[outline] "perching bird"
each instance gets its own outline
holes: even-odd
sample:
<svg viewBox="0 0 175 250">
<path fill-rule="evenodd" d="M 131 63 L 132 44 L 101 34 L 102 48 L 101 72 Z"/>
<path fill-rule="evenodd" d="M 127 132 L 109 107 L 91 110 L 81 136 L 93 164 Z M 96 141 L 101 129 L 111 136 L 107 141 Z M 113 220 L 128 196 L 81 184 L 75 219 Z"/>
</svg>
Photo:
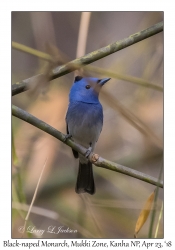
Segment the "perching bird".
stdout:
<svg viewBox="0 0 175 250">
<path fill-rule="evenodd" d="M 79 168 L 76 186 L 74 190 L 78 193 L 82 193 L 86 192 L 92 195 L 95 193 L 95 187 L 93 175 L 92 164 L 88 159 L 90 152 L 93 151 L 102 129 L 103 123 L 103 110 L 98 98 L 100 90 L 105 83 L 111 79 L 109 78 L 99 79 L 90 77 L 86 77 L 76 76 L 74 83 L 70 91 L 69 98 L 69 104 L 66 116 L 67 130 L 67 138 L 71 137 L 75 142 L 87 148 L 88 148 L 86 156 L 84 156 L 73 150 L 73 154 L 75 158 L 79 158 Z"/>
</svg>

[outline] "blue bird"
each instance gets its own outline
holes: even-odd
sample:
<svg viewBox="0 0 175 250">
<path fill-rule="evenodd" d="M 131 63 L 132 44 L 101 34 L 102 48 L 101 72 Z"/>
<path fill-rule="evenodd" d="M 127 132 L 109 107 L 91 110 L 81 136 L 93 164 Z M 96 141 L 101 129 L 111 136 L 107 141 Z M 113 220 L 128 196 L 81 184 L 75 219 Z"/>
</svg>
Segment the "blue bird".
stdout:
<svg viewBox="0 0 175 250">
<path fill-rule="evenodd" d="M 66 116 L 67 130 L 67 134 L 66 138 L 72 138 L 75 142 L 87 148 L 88 148 L 85 157 L 74 150 L 72 150 L 75 158 L 79 158 L 79 168 L 77 180 L 75 190 L 77 194 L 86 192 L 92 195 L 95 193 L 95 187 L 92 167 L 92 163 L 88 159 L 89 154 L 93 151 L 102 129 L 103 123 L 103 110 L 98 98 L 100 90 L 105 83 L 111 79 L 109 78 L 100 79 L 96 78 L 76 76 L 72 87 L 70 91 L 69 98 L 69 104 Z"/>
</svg>

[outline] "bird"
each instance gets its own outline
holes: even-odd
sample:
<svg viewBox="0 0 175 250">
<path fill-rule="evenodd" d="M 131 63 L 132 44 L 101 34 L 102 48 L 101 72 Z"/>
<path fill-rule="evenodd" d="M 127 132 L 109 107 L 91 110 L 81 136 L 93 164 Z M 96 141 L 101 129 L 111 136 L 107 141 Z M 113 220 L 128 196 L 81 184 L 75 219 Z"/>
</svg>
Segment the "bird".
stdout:
<svg viewBox="0 0 175 250">
<path fill-rule="evenodd" d="M 66 115 L 66 119 L 67 131 L 66 139 L 71 138 L 75 142 L 88 149 L 85 155 L 82 155 L 76 151 L 72 149 L 74 157 L 79 159 L 79 167 L 76 185 L 75 192 L 79 194 L 82 193 L 88 193 L 92 195 L 95 193 L 95 186 L 93 174 L 92 163 L 88 159 L 88 157 L 93 150 L 101 132 L 103 124 L 103 109 L 101 104 L 99 101 L 99 94 L 101 89 L 104 84 L 110 80 L 110 78 L 98 79 L 99 78 L 90 77 L 76 76 L 73 84 L 70 90 L 69 97 L 69 103 Z"/>
</svg>

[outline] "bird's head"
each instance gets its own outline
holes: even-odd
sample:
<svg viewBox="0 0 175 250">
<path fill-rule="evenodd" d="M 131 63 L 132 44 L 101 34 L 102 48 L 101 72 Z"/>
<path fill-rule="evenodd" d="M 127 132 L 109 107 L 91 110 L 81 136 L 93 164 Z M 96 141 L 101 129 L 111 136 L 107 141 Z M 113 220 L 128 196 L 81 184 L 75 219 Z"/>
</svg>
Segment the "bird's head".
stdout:
<svg viewBox="0 0 175 250">
<path fill-rule="evenodd" d="M 88 77 L 76 76 L 72 87 L 70 91 L 69 97 L 70 101 L 78 101 L 88 103 L 98 103 L 98 99 L 99 93 L 102 87 L 106 82 L 110 80 L 110 78 L 98 79 L 99 78 Z"/>
</svg>

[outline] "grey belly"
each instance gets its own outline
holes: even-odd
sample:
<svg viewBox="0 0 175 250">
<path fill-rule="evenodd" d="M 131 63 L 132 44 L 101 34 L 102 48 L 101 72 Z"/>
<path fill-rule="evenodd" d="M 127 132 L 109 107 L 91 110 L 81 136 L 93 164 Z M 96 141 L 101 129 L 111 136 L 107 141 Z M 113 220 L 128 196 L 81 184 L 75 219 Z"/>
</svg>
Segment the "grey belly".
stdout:
<svg viewBox="0 0 175 250">
<path fill-rule="evenodd" d="M 70 133 L 71 134 L 74 141 L 85 147 L 89 147 L 90 145 L 91 142 L 92 144 L 92 148 L 94 148 L 95 144 L 96 143 L 98 139 L 102 128 L 102 124 L 100 122 L 94 121 L 91 122 L 89 119 L 85 118 L 84 119 L 78 122 L 77 121 L 73 121 L 68 124 L 68 128 Z"/>
<path fill-rule="evenodd" d="M 71 126 L 70 133 L 72 135 L 72 139 L 79 144 L 85 147 L 85 148 L 89 148 L 91 142 L 92 150 L 93 151 L 94 151 L 95 145 L 99 137 L 102 127 L 102 125 L 98 123 L 94 124 L 90 126 L 88 122 L 85 121 L 81 124 L 79 124 Z M 88 160 L 83 155 L 79 154 L 79 158 L 81 163 L 87 163 Z"/>
<path fill-rule="evenodd" d="M 66 121 L 68 126 L 68 133 L 72 135 L 72 139 L 79 144 L 85 147 L 85 148 L 89 148 L 91 142 L 92 150 L 93 150 L 101 132 L 103 123 L 103 113 L 101 104 L 95 105 L 93 105 L 85 103 L 77 103 L 79 102 L 69 105 L 69 106 L 66 117 Z M 81 155 L 79 154 L 80 161 L 83 162 L 87 161 L 87 159 Z"/>
</svg>

